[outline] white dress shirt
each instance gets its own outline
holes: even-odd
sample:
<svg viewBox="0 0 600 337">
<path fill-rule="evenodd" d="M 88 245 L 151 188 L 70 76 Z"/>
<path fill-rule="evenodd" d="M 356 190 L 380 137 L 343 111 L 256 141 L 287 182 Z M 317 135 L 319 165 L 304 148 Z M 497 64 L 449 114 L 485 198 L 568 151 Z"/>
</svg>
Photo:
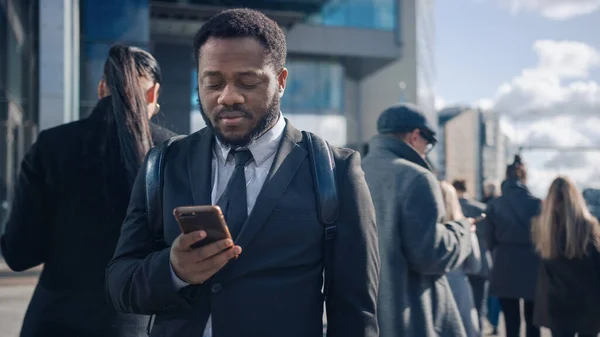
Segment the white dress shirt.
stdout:
<svg viewBox="0 0 600 337">
<path fill-rule="evenodd" d="M 253 208 L 271 167 L 286 125 L 285 120 L 280 112 L 279 118 L 275 125 L 267 132 L 247 146 L 248 150 L 252 153 L 253 159 L 245 168 L 248 215 Z M 212 183 L 211 202 L 214 206 L 224 192 L 235 167 L 235 161 L 231 153 L 231 148 L 223 144 L 217 139 L 213 148 L 212 165 Z M 189 284 L 178 278 L 171 267 L 172 279 L 178 289 L 181 289 Z M 212 322 L 210 316 L 202 337 L 212 337 Z"/>
</svg>

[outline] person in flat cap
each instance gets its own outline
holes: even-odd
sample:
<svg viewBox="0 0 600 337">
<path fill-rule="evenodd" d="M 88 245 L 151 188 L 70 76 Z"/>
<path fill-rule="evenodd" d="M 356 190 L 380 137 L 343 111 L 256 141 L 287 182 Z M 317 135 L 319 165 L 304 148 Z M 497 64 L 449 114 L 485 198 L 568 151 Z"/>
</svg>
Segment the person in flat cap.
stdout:
<svg viewBox="0 0 600 337">
<path fill-rule="evenodd" d="M 410 104 L 401 104 L 390 107 L 383 112 L 377 122 L 378 134 L 369 141 L 369 152 L 363 161 L 363 168 L 376 210 L 380 252 L 380 282 L 377 311 L 381 337 L 403 336 L 438 337 L 459 337 L 467 335 L 445 273 L 459 267 L 471 252 L 470 233 L 474 219 L 444 222 L 445 214 L 440 185 L 425 158 L 436 142 L 436 134 L 424 114 L 417 106 Z"/>
</svg>

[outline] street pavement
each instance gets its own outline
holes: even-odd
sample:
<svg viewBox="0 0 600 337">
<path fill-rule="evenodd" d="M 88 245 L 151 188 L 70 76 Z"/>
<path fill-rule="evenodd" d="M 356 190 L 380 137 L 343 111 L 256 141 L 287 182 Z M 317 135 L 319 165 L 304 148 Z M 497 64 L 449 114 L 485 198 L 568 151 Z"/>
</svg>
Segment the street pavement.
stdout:
<svg viewBox="0 0 600 337">
<path fill-rule="evenodd" d="M 36 285 L 39 273 L 39 268 L 34 270 L 22 273 L 14 273 L 5 265 L 4 261 L 0 258 L 0 337 L 17 337 L 21 328 L 21 324 L 30 298 Z"/>
<path fill-rule="evenodd" d="M 21 273 L 15 273 L 9 270 L 2 259 L 0 257 L 0 337 L 18 337 L 24 315 L 38 278 L 39 274 L 40 268 Z M 504 336 L 504 329 L 501 318 L 500 320 L 501 324 L 499 328 L 499 337 Z M 551 337 L 551 334 L 547 331 L 542 331 L 542 337 Z M 525 337 L 524 330 L 521 335 Z"/>
</svg>

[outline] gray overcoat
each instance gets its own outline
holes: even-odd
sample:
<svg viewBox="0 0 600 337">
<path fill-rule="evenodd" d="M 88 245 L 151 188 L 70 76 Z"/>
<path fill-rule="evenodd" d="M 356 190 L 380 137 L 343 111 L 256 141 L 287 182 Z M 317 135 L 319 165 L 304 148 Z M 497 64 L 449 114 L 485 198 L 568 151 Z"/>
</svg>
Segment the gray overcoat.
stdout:
<svg viewBox="0 0 600 337">
<path fill-rule="evenodd" d="M 376 210 L 381 264 L 378 303 L 378 318 L 381 337 L 398 337 L 402 336 L 417 337 L 457 337 L 466 336 L 458 309 L 445 274 L 461 265 L 467 256 L 471 253 L 470 224 L 461 222 L 442 223 L 445 212 L 439 183 L 426 162 L 414 149 L 402 141 L 387 135 L 377 135 L 369 142 L 369 152 L 363 162 L 363 168 Z"/>
</svg>

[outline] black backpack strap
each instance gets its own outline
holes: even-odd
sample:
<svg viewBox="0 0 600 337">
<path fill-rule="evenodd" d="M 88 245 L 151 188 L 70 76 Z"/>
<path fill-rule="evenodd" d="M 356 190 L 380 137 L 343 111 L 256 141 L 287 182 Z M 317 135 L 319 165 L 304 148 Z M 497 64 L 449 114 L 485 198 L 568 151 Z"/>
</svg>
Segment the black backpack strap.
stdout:
<svg viewBox="0 0 600 337">
<path fill-rule="evenodd" d="M 162 239 L 163 234 L 162 221 L 162 197 L 163 171 L 165 163 L 166 152 L 171 144 L 185 137 L 186 136 L 175 136 L 149 150 L 147 161 L 146 172 L 146 202 L 148 222 L 151 232 L 155 234 L 158 240 Z"/>
<path fill-rule="evenodd" d="M 316 191 L 317 209 L 319 220 L 324 227 L 324 262 L 325 270 L 324 295 L 326 299 L 330 289 L 332 281 L 333 269 L 333 245 L 336 234 L 336 221 L 338 216 L 339 202 L 335 170 L 335 163 L 331 149 L 327 142 L 315 135 L 307 131 L 303 131 L 304 139 L 306 139 L 315 190 Z"/>
<path fill-rule="evenodd" d="M 185 137 L 182 135 L 173 137 L 162 143 L 157 145 L 148 152 L 145 170 L 146 170 L 146 203 L 148 224 L 150 231 L 154 234 L 156 242 L 163 241 L 162 201 L 163 172 L 167 150 L 171 144 Z M 149 337 L 154 323 L 155 315 L 150 315 L 146 330 Z"/>
</svg>

